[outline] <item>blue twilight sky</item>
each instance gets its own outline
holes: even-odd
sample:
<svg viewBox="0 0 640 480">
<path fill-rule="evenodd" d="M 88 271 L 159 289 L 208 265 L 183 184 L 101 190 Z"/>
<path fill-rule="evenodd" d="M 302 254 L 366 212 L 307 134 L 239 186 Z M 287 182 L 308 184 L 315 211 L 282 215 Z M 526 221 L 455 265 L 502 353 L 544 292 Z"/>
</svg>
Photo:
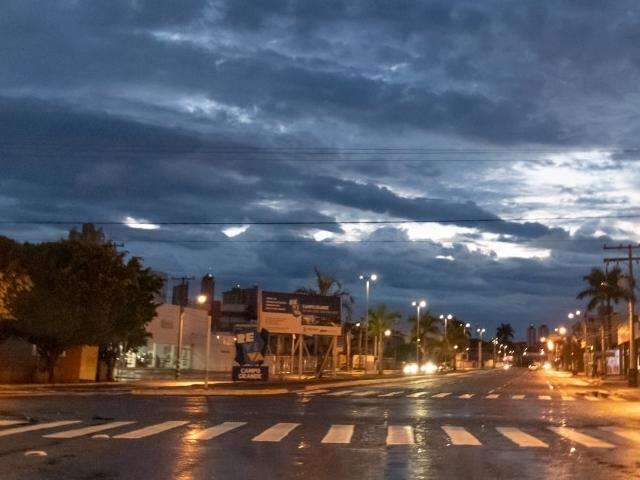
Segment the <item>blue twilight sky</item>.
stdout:
<svg viewBox="0 0 640 480">
<path fill-rule="evenodd" d="M 31 241 L 62 237 L 68 226 L 36 222 L 93 220 L 128 223 L 104 226 L 109 235 L 155 268 L 174 274 L 214 272 L 222 289 L 236 283 L 281 290 L 311 284 L 313 265 L 340 278 L 356 297 L 356 312 L 362 312 L 363 289 L 356 276 L 374 271 L 381 275 L 371 297 L 409 314 L 411 300 L 426 297 L 435 312 L 450 312 L 492 331 L 498 322 L 511 322 L 523 338 L 528 322 L 555 324 L 580 305 L 575 299 L 583 275 L 601 262 L 603 242 L 638 241 L 639 166 L 640 5 L 635 1 L 527 2 L 495 1 L 264 0 L 170 0 L 52 1 L 4 0 L 0 9 L 0 220 L 32 221 L 36 224 L 0 224 L 0 234 Z M 148 225 L 143 222 L 204 222 L 233 222 L 237 225 Z M 313 225 L 251 225 L 264 222 L 330 222 Z M 382 224 L 344 223 L 364 220 L 397 222 Z M 410 223 L 433 218 L 442 223 Z"/>
</svg>

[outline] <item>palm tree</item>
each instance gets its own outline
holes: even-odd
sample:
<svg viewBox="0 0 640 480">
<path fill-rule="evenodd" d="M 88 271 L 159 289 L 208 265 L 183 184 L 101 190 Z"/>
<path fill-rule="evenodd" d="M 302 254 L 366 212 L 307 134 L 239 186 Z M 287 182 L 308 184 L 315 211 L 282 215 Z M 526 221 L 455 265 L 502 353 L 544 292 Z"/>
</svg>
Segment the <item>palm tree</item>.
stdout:
<svg viewBox="0 0 640 480">
<path fill-rule="evenodd" d="M 385 304 L 380 304 L 377 308 L 369 311 L 369 319 L 368 324 L 370 334 L 374 336 L 375 340 L 375 344 L 377 351 L 378 372 L 382 373 L 382 360 L 384 348 L 383 347 L 384 332 L 388 329 L 392 328 L 396 320 L 400 318 L 401 314 L 389 310 Z"/>
<path fill-rule="evenodd" d="M 420 315 L 420 327 L 419 335 L 416 335 L 416 315 L 409 317 L 409 323 L 414 324 L 411 328 L 411 333 L 412 343 L 416 343 L 419 338 L 420 348 L 422 358 L 425 358 L 428 348 L 432 350 L 438 343 L 432 339 L 441 333 L 441 320 L 428 312 L 425 313 Z"/>
<path fill-rule="evenodd" d="M 321 273 L 317 267 L 314 267 L 314 271 L 316 276 L 316 287 L 303 287 L 299 288 L 294 292 L 309 295 L 332 296 L 341 298 L 342 302 L 341 302 L 344 312 L 346 321 L 351 321 L 352 307 L 354 300 L 349 291 L 343 288 L 342 283 L 332 276 Z"/>
<path fill-rule="evenodd" d="M 496 330 L 496 337 L 501 343 L 505 344 L 509 344 L 513 339 L 515 333 L 513 327 L 508 323 L 501 323 Z"/>
<path fill-rule="evenodd" d="M 608 271 L 603 270 L 600 268 L 593 268 L 589 274 L 583 277 L 588 286 L 577 295 L 578 300 L 588 298 L 587 311 L 597 310 L 599 314 L 601 323 L 600 327 L 601 335 L 601 356 L 600 361 L 602 374 L 606 374 L 605 355 L 608 345 L 608 339 L 605 339 L 605 328 L 610 332 L 613 309 L 612 304 L 616 304 L 621 300 L 628 299 L 629 293 L 620 285 L 624 275 L 618 266 Z"/>
</svg>

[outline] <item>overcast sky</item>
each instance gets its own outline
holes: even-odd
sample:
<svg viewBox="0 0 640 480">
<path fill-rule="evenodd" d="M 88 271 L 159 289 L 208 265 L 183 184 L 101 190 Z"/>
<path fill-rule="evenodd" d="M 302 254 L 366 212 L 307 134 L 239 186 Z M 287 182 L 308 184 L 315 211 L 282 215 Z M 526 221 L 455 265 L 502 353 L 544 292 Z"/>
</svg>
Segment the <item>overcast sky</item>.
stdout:
<svg viewBox="0 0 640 480">
<path fill-rule="evenodd" d="M 129 226 L 105 225 L 107 233 L 151 266 L 173 275 L 214 273 L 222 289 L 236 283 L 286 290 L 311 284 L 314 265 L 342 280 L 357 299 L 356 313 L 363 310 L 363 288 L 356 276 L 373 271 L 381 277 L 371 296 L 409 314 L 411 299 L 427 298 L 433 312 L 451 312 L 492 332 L 498 322 L 512 322 L 521 338 L 528 323 L 560 325 L 569 310 L 582 306 L 574 299 L 589 268 L 601 265 L 604 242 L 638 241 L 639 155 L 640 15 L 638 1 L 527 2 L 330 0 L 325 1 L 85 0 L 52 1 L 4 0 L 0 9 L 0 220 L 129 222 Z M 33 241 L 60 238 L 70 225 L 0 224 L 0 234 Z M 232 225 L 164 225 L 160 222 L 236 222 Z M 250 222 L 292 222 L 325 222 L 314 225 L 255 225 Z M 356 221 L 397 222 L 381 224 L 342 223 Z M 410 221 L 439 220 L 443 223 L 414 223 Z"/>
</svg>

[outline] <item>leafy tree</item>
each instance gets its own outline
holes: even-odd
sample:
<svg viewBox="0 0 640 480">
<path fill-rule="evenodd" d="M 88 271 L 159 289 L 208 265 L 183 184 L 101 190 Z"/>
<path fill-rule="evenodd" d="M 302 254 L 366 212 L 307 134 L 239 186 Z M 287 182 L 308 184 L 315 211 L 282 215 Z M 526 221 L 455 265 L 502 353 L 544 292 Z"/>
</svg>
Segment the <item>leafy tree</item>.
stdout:
<svg viewBox="0 0 640 480">
<path fill-rule="evenodd" d="M 414 353 L 417 339 L 418 337 L 420 340 L 420 348 L 421 356 L 424 360 L 428 353 L 435 354 L 437 350 L 441 350 L 441 342 L 437 338 L 441 333 L 441 320 L 427 311 L 427 312 L 420 314 L 419 336 L 416 335 L 416 315 L 410 316 L 408 321 L 412 325 L 410 329 L 411 335 L 411 342 L 413 345 Z"/>
<path fill-rule="evenodd" d="M 380 304 L 377 308 L 369 311 L 369 319 L 368 326 L 370 334 L 374 337 L 377 346 L 378 358 L 378 369 L 381 373 L 383 365 L 382 364 L 384 333 L 387 329 L 391 329 L 394 325 L 395 321 L 402 317 L 400 314 L 389 310 L 385 304 Z"/>
<path fill-rule="evenodd" d="M 99 346 L 99 358 L 107 365 L 106 380 L 114 381 L 114 369 L 117 358 L 122 354 L 136 349 L 146 344 L 149 337 L 145 327 L 152 320 L 156 313 L 157 304 L 155 299 L 162 286 L 162 279 L 147 268 L 143 268 L 139 258 L 135 257 L 128 261 L 125 268 L 126 274 L 122 287 L 114 298 L 107 330 L 102 333 Z"/>
<path fill-rule="evenodd" d="M 121 355 L 145 345 L 149 337 L 145 327 L 154 318 L 158 304 L 154 301 L 162 286 L 162 279 L 156 275 L 150 270 L 143 267 L 138 257 L 133 257 L 125 264 L 122 254 L 116 253 L 122 259 L 118 287 L 114 293 L 108 308 L 109 318 L 99 336 L 99 358 L 107 366 L 106 379 L 110 381 L 114 381 L 114 369 L 117 358 Z M 81 231 L 71 230 L 69 234 L 69 241 L 82 245 L 97 248 L 107 248 L 115 252 L 115 247 L 109 242 L 101 229 L 96 229 L 93 224 L 83 224 Z M 98 380 L 100 380 L 100 371 L 97 372 Z"/>
<path fill-rule="evenodd" d="M 55 366 L 59 357 L 65 350 L 82 345 L 99 345 L 102 358 L 110 358 L 114 351 L 125 351 L 144 342 L 144 327 L 155 315 L 154 297 L 161 285 L 160 280 L 148 270 L 142 268 L 139 259 L 133 258 L 125 263 L 125 254 L 117 251 L 114 245 L 106 241 L 102 232 L 91 227 L 83 227 L 83 233 L 72 231 L 69 239 L 45 243 L 20 245 L 18 257 L 19 267 L 29 279 L 30 287 L 11 298 L 7 305 L 8 316 L 0 321 L 0 331 L 22 338 L 34 344 L 48 374 L 49 381 L 53 380 Z"/>
<path fill-rule="evenodd" d="M 8 321 L 11 317 L 9 309 L 9 305 L 20 293 L 29 289 L 31 285 L 29 277 L 20 266 L 20 245 L 16 242 L 6 237 L 0 237 L 0 321 L 4 319 Z M 0 342 L 2 339 L 2 332 L 0 332 Z"/>
<path fill-rule="evenodd" d="M 606 373 L 605 356 L 608 341 L 605 337 L 605 329 L 610 332 L 611 326 L 611 318 L 613 311 L 613 304 L 617 304 L 622 300 L 627 299 L 630 293 L 622 286 L 622 282 L 624 275 L 619 267 L 606 271 L 600 268 L 593 268 L 589 274 L 583 277 L 588 286 L 577 295 L 577 299 L 589 299 L 587 306 L 588 311 L 598 310 L 601 322 L 601 372 Z"/>
<path fill-rule="evenodd" d="M 12 334 L 25 339 L 35 345 L 48 373 L 49 380 L 53 381 L 54 369 L 58 358 L 66 349 L 85 344 L 98 344 L 100 335 L 108 321 L 109 305 L 118 280 L 117 273 L 121 257 L 105 248 L 95 249 L 74 242 L 60 241 L 33 245 L 27 244 L 23 246 L 22 265 L 32 282 L 31 288 L 17 296 L 10 304 L 9 309 L 13 318 L 10 325 Z"/>
<path fill-rule="evenodd" d="M 501 323 L 496 330 L 496 337 L 501 343 L 505 344 L 509 344 L 512 342 L 515 332 L 512 326 L 508 323 Z"/>
</svg>

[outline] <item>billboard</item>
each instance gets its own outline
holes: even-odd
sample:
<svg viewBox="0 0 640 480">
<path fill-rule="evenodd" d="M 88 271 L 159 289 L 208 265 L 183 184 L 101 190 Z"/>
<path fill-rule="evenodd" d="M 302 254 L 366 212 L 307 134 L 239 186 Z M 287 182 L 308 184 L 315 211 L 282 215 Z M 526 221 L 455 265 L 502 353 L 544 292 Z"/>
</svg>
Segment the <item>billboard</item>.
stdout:
<svg viewBox="0 0 640 480">
<path fill-rule="evenodd" d="M 339 297 L 311 295 L 293 293 L 262 291 L 259 315 L 259 328 L 267 330 L 272 333 L 280 333 L 316 335 L 341 335 L 341 301 Z"/>
</svg>

